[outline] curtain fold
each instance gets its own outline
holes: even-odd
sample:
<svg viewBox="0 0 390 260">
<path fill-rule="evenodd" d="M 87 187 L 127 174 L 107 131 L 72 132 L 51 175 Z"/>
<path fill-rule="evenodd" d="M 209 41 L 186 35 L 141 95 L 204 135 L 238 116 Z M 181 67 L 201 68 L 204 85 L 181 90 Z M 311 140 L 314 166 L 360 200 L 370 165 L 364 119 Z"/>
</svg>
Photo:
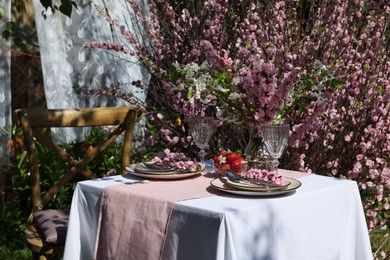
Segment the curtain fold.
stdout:
<svg viewBox="0 0 390 260">
<path fill-rule="evenodd" d="M 10 42 L 0 38 L 0 165 L 9 165 L 10 161 L 10 157 L 11 147 L 7 147 L 7 143 L 11 138 L 12 125 L 12 121 L 11 90 L 11 73 L 10 69 L 11 65 L 11 59 L 10 50 L 11 46 Z M 3 32 L 5 25 L 5 21 L 10 20 L 11 10 L 11 0 L 0 0 L 0 8 L 2 8 L 3 15 L 3 19 L 0 20 L 0 32 Z"/>
<path fill-rule="evenodd" d="M 101 42 L 118 42 L 119 32 L 108 23 L 106 17 L 99 13 L 99 7 L 104 7 L 112 17 L 122 21 L 130 19 L 130 8 L 126 0 L 110 1 L 78 1 L 78 8 L 73 10 L 71 18 L 65 16 L 58 11 L 53 14 L 47 9 L 47 19 L 42 18 L 42 6 L 39 0 L 33 0 L 34 10 L 40 48 L 46 100 L 48 108 L 73 108 L 129 105 L 128 103 L 115 97 L 99 96 L 93 96 L 80 93 L 80 90 L 97 90 L 113 86 L 118 82 L 123 83 L 123 90 L 132 93 L 142 100 L 145 100 L 145 93 L 134 87 L 130 82 L 140 80 L 147 86 L 150 78 L 149 74 L 143 71 L 134 57 L 120 53 L 114 53 L 104 50 L 83 48 L 84 44 L 94 41 Z M 60 143 L 83 139 L 85 133 L 78 129 L 74 129 L 70 131 L 57 130 L 54 134 L 56 141 Z"/>
</svg>

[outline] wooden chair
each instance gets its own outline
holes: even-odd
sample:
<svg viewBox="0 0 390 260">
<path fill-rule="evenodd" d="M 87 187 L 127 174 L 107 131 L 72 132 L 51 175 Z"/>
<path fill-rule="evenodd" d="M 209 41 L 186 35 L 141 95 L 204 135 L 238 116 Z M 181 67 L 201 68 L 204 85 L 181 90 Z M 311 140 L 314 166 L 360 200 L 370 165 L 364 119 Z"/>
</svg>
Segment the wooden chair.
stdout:
<svg viewBox="0 0 390 260">
<path fill-rule="evenodd" d="M 14 112 L 17 118 L 17 124 L 22 128 L 24 136 L 24 143 L 27 150 L 31 176 L 32 180 L 32 212 L 28 221 L 28 226 L 25 231 L 26 240 L 28 247 L 32 250 L 34 258 L 45 259 L 54 255 L 62 255 L 65 241 L 68 219 L 68 212 L 60 210 L 49 210 L 44 208 L 53 197 L 59 192 L 61 188 L 73 178 L 77 173 L 81 173 L 88 178 L 93 178 L 96 176 L 87 168 L 87 164 L 97 156 L 124 132 L 122 157 L 121 166 L 121 173 L 125 173 L 125 168 L 130 162 L 130 157 L 134 124 L 140 119 L 141 115 L 140 111 L 134 108 L 128 107 L 112 107 L 107 108 L 65 109 L 19 109 Z M 98 145 L 86 154 L 84 158 L 80 160 L 76 160 L 60 147 L 54 143 L 50 137 L 44 134 L 42 130 L 53 127 L 84 127 L 107 126 L 110 125 L 119 125 L 108 136 L 102 143 Z M 36 145 L 35 140 L 50 148 L 54 153 L 67 162 L 70 168 L 63 177 L 56 181 L 49 190 L 45 193 L 41 191 L 40 178 Z"/>
</svg>

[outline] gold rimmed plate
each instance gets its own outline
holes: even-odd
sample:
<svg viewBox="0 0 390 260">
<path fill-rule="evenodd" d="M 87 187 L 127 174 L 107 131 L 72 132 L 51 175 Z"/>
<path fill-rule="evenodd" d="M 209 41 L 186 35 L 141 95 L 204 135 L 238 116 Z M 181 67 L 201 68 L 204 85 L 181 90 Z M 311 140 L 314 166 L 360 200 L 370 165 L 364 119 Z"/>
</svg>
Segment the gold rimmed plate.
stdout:
<svg viewBox="0 0 390 260">
<path fill-rule="evenodd" d="M 147 167 L 142 163 L 138 163 L 140 164 L 132 164 L 126 167 L 126 169 L 128 173 L 139 177 L 151 179 L 166 179 L 164 180 L 177 179 L 186 178 L 194 176 L 199 175 L 203 172 L 202 171 L 198 172 L 191 172 L 169 171 L 157 171 L 152 169 L 152 170 Z"/>
<path fill-rule="evenodd" d="M 284 177 L 290 181 L 290 184 L 284 189 L 280 190 L 268 190 L 264 191 L 264 190 L 257 191 L 249 190 L 245 190 L 231 186 L 225 183 L 220 179 L 215 179 L 210 182 L 210 185 L 214 188 L 228 193 L 245 196 L 274 196 L 286 194 L 294 191 L 300 187 L 301 186 L 301 182 L 295 179 Z"/>
</svg>

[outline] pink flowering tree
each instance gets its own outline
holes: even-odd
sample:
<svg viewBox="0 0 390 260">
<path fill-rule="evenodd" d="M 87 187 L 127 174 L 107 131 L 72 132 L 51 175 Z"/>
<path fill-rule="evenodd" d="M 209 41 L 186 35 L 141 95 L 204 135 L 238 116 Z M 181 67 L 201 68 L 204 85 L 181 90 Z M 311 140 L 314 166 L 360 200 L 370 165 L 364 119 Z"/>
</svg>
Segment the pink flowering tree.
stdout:
<svg viewBox="0 0 390 260">
<path fill-rule="evenodd" d="M 300 68 L 292 66 L 293 54 L 284 41 L 290 41 L 286 30 L 287 22 L 279 19 L 286 7 L 282 1 L 275 6 L 260 2 L 256 4 L 251 1 L 220 1 L 204 1 L 182 5 L 165 1 L 154 1 L 149 3 L 150 11 L 148 18 L 142 13 L 142 9 L 136 1 L 129 1 L 136 17 L 131 27 L 139 30 L 130 29 L 107 16 L 118 29 L 123 40 L 119 43 L 90 43 L 85 47 L 98 47 L 106 50 L 117 51 L 136 56 L 148 69 L 153 76 L 152 83 L 148 87 L 148 101 L 144 106 L 147 118 L 151 123 L 145 131 L 150 133 L 146 141 L 149 146 L 162 141 L 169 145 L 191 149 L 192 141 L 186 128 L 182 128 L 191 116 L 208 113 L 216 115 L 218 128 L 211 143 L 214 150 L 227 146 L 232 149 L 244 148 L 248 125 L 260 135 L 260 126 L 274 119 L 279 109 L 289 97 L 289 93 L 297 81 Z M 200 92 L 199 84 L 190 89 L 185 83 L 186 77 L 177 77 L 177 68 L 172 74 L 171 65 L 177 63 L 183 65 L 194 64 L 199 65 L 208 62 L 209 67 L 205 74 L 211 75 L 211 81 L 206 86 L 216 85 L 213 89 L 205 88 Z M 244 137 L 231 140 L 232 131 L 238 136 Z M 132 33 L 146 30 L 144 34 Z M 191 95 L 196 91 L 200 95 Z M 276 23 L 280 26 L 269 26 Z M 269 28 L 266 34 L 264 28 Z"/>
<path fill-rule="evenodd" d="M 241 148 L 246 144 L 240 141 L 248 137 L 246 126 L 250 125 L 260 134 L 260 126 L 281 116 L 292 126 L 288 147 L 281 161 L 281 167 L 352 179 L 357 181 L 360 188 L 370 230 L 375 227 L 386 228 L 389 222 L 389 156 L 390 152 L 389 85 L 389 23 L 390 3 L 385 0 L 366 1 L 360 0 L 292 1 L 234 0 L 172 1 L 155 0 L 148 2 L 149 9 L 148 13 L 134 0 L 128 0 L 135 19 L 123 24 L 107 15 L 107 19 L 119 33 L 118 42 L 104 43 L 91 43 L 86 47 L 102 47 L 106 50 L 125 53 L 137 57 L 141 63 L 152 75 L 146 103 L 140 104 L 128 93 L 120 93 L 120 83 L 115 89 L 107 87 L 105 94 L 119 95 L 144 109 L 147 120 L 145 147 L 150 147 L 158 144 L 193 154 L 194 147 L 186 125 L 188 118 L 195 114 L 214 113 L 218 128 L 211 142 L 211 150 L 226 147 Z M 204 79 L 207 83 L 203 89 L 200 82 L 188 81 L 188 67 L 201 66 L 205 61 L 209 66 L 195 79 Z"/>
<path fill-rule="evenodd" d="M 385 1 L 335 1 L 333 5 L 319 5 L 311 20 L 312 32 L 310 37 L 302 40 L 301 52 L 298 65 L 307 64 L 301 72 L 301 81 L 294 89 L 293 96 L 283 113 L 293 127 L 289 142 L 289 149 L 283 159 L 285 167 L 327 175 L 350 178 L 357 181 L 363 196 L 369 229 L 376 227 L 389 228 L 390 218 L 389 212 L 390 164 L 390 101 L 389 22 L 390 4 Z"/>
</svg>

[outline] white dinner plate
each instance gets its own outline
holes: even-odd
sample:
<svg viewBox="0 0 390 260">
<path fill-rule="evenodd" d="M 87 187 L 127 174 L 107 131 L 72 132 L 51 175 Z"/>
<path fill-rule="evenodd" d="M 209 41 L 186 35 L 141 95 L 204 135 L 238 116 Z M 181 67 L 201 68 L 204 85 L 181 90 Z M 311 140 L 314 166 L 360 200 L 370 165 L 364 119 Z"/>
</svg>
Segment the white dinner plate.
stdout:
<svg viewBox="0 0 390 260">
<path fill-rule="evenodd" d="M 136 176 L 144 178 L 157 179 L 167 179 L 165 180 L 172 179 L 178 179 L 190 177 L 198 175 L 199 175 L 203 172 L 190 172 L 186 173 L 170 171 L 171 172 L 162 172 L 156 173 L 154 170 L 152 173 L 144 172 L 135 172 L 134 169 L 140 165 L 143 165 L 144 168 L 145 166 L 141 163 L 142 164 L 132 164 L 126 167 L 126 169 L 128 173 Z"/>
<path fill-rule="evenodd" d="M 239 195 L 250 196 L 272 196 L 285 194 L 291 192 L 295 190 L 301 186 L 301 182 L 295 179 L 291 178 L 285 177 L 287 179 L 291 182 L 289 186 L 285 189 L 281 190 L 259 191 L 252 191 L 239 189 L 222 182 L 220 179 L 215 179 L 210 182 L 210 185 L 214 188 L 225 192 Z"/>
</svg>

